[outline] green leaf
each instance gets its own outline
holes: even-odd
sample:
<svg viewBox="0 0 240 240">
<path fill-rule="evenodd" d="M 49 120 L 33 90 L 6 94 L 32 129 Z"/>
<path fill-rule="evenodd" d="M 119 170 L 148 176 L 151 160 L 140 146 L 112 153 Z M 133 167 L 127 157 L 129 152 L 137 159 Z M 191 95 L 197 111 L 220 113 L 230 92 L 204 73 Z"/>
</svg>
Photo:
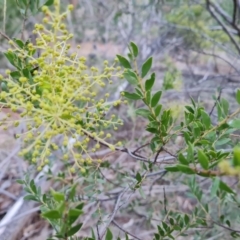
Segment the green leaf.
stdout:
<svg viewBox="0 0 240 240">
<path fill-rule="evenodd" d="M 27 200 L 38 201 L 36 197 L 33 195 L 26 195 L 24 198 L 24 200 Z"/>
<path fill-rule="evenodd" d="M 189 163 L 187 159 L 186 159 L 182 153 L 180 153 L 178 157 L 180 163 L 184 165 L 189 165 Z"/>
<path fill-rule="evenodd" d="M 139 115 L 143 117 L 147 117 L 146 118 L 150 115 L 151 115 L 151 112 L 147 109 L 140 109 L 142 108 L 138 109 L 135 111 L 136 116 L 137 115 Z"/>
<path fill-rule="evenodd" d="M 160 104 L 155 108 L 154 113 L 155 111 L 155 116 L 158 117 L 161 111 L 162 107 L 162 105 Z"/>
<path fill-rule="evenodd" d="M 240 166 L 240 147 L 239 146 L 235 146 L 237 147 L 234 147 L 233 152 L 233 166 L 235 167 Z"/>
<path fill-rule="evenodd" d="M 49 219 L 60 219 L 61 217 L 60 213 L 56 210 L 49 210 L 49 211 L 42 213 L 42 217 Z"/>
<path fill-rule="evenodd" d="M 135 58 L 138 56 L 138 51 L 139 53 L 137 45 L 133 42 L 130 42 L 130 47 L 131 45 L 132 52 Z"/>
<path fill-rule="evenodd" d="M 219 146 L 224 145 L 232 141 L 231 140 L 230 138 L 225 138 L 218 140 L 215 144 L 215 146 Z"/>
<path fill-rule="evenodd" d="M 234 128 L 236 129 L 240 129 L 240 119 L 232 119 L 234 120 L 230 121 L 229 125 Z"/>
<path fill-rule="evenodd" d="M 194 127 L 193 130 L 193 134 L 195 138 L 198 138 L 200 136 L 201 132 L 199 127 Z"/>
<path fill-rule="evenodd" d="M 120 55 L 117 55 L 117 57 L 120 63 L 124 68 L 128 68 L 131 69 L 131 66 L 128 60 L 124 57 Z"/>
<path fill-rule="evenodd" d="M 189 143 L 188 145 L 187 154 L 187 158 L 188 162 L 193 162 L 194 158 L 194 148 L 193 144 Z"/>
<path fill-rule="evenodd" d="M 127 69 L 124 73 L 123 75 L 128 82 L 133 85 L 139 84 L 138 83 L 138 78 L 136 74 L 136 73 L 129 69 Z"/>
<path fill-rule="evenodd" d="M 209 160 L 206 154 L 200 149 L 198 151 L 198 160 L 200 164 L 202 167 L 203 168 L 206 170 L 208 169 L 209 165 Z"/>
<path fill-rule="evenodd" d="M 113 235 L 109 228 L 108 227 L 106 235 L 105 240 L 112 240 L 113 239 Z"/>
<path fill-rule="evenodd" d="M 192 104 L 195 109 L 196 105 L 196 104 L 193 98 L 191 97 L 190 97 Z"/>
<path fill-rule="evenodd" d="M 18 71 L 14 71 L 10 73 L 11 77 L 17 79 L 21 77 L 21 73 Z"/>
<path fill-rule="evenodd" d="M 91 230 L 92 238 L 95 239 L 96 238 L 95 235 L 93 228 L 91 228 Z"/>
<path fill-rule="evenodd" d="M 29 4 L 27 0 L 19 0 L 21 1 L 18 0 L 16 1 L 15 1 L 17 5 L 19 8 L 20 13 L 23 14 L 25 13 L 25 9 L 27 8 L 28 4 Z"/>
<path fill-rule="evenodd" d="M 72 236 L 80 230 L 83 224 L 81 223 L 79 224 L 78 224 L 70 229 L 67 233 L 68 238 L 69 237 Z"/>
<path fill-rule="evenodd" d="M 222 112 L 223 114 L 222 109 L 222 108 L 220 104 L 218 103 L 220 102 L 217 102 L 217 106 L 218 118 L 219 122 L 222 118 Z"/>
<path fill-rule="evenodd" d="M 150 58 L 146 60 L 144 64 L 142 66 L 142 72 L 141 75 L 143 79 L 148 73 L 151 68 L 152 64 L 152 57 L 150 57 Z"/>
<path fill-rule="evenodd" d="M 29 70 L 29 69 L 26 68 L 22 70 L 23 75 L 28 79 L 31 84 L 33 83 L 32 76 Z"/>
<path fill-rule="evenodd" d="M 84 206 L 84 203 L 83 202 L 79 204 L 76 206 L 76 209 L 82 210 Z"/>
<path fill-rule="evenodd" d="M 51 193 L 55 201 L 60 202 L 65 200 L 65 197 L 63 193 L 57 192 L 53 190 L 51 190 Z"/>
<path fill-rule="evenodd" d="M 156 233 L 153 235 L 155 236 L 154 240 L 160 240 L 160 235 Z"/>
<path fill-rule="evenodd" d="M 168 166 L 170 167 L 165 167 L 165 171 L 166 170 L 169 172 L 179 172 L 178 166 Z"/>
<path fill-rule="evenodd" d="M 190 113 L 194 114 L 194 109 L 190 106 L 185 106 L 185 107 Z"/>
<path fill-rule="evenodd" d="M 202 122 L 207 130 L 208 129 L 209 129 L 211 125 L 211 120 L 208 114 L 203 110 L 201 112 Z"/>
<path fill-rule="evenodd" d="M 155 73 L 152 73 L 150 78 L 147 80 L 146 79 L 145 86 L 145 90 L 147 91 L 151 90 L 154 84 L 155 80 Z"/>
<path fill-rule="evenodd" d="M 146 93 L 146 97 L 145 100 L 146 98 L 146 103 L 149 104 L 150 104 L 151 100 L 151 91 L 147 91 Z"/>
<path fill-rule="evenodd" d="M 44 4 L 44 5 L 49 6 L 53 5 L 54 1 L 55 0 L 47 0 Z"/>
<path fill-rule="evenodd" d="M 230 187 L 220 180 L 219 187 L 221 190 L 226 191 L 226 192 L 231 194 L 235 194 L 235 193 Z"/>
<path fill-rule="evenodd" d="M 143 98 L 144 96 L 141 90 L 142 89 L 136 88 L 135 89 L 136 93 Z"/>
<path fill-rule="evenodd" d="M 185 214 L 184 217 L 185 226 L 186 225 L 188 225 L 189 221 L 190 221 L 189 216 Z"/>
<path fill-rule="evenodd" d="M 162 91 L 157 91 L 159 92 L 156 92 L 153 96 L 151 100 L 151 107 L 155 107 L 158 103 L 161 97 L 162 93 Z"/>
<path fill-rule="evenodd" d="M 220 181 L 219 177 L 215 177 L 213 180 L 211 190 L 211 197 L 217 196 L 216 195 L 219 188 Z"/>
<path fill-rule="evenodd" d="M 24 184 L 26 182 L 24 180 L 18 179 L 15 181 L 20 184 Z"/>
<path fill-rule="evenodd" d="M 13 39 L 18 46 L 22 49 L 23 49 L 24 45 L 24 43 L 19 39 L 14 39 L 16 38 Z"/>
<path fill-rule="evenodd" d="M 147 126 L 146 131 L 153 133 L 157 133 L 158 131 L 158 129 L 156 128 L 150 127 L 148 127 Z"/>
<path fill-rule="evenodd" d="M 63 201 L 62 201 L 57 205 L 55 210 L 57 210 L 61 216 L 64 212 L 66 207 L 66 203 Z"/>
<path fill-rule="evenodd" d="M 76 192 L 77 183 L 75 183 L 71 188 L 70 190 L 69 197 L 70 200 L 73 200 Z"/>
<path fill-rule="evenodd" d="M 177 168 L 180 169 L 178 170 L 186 174 L 195 174 L 194 170 L 189 167 L 188 166 L 179 164 L 178 166 L 177 164 Z"/>
<path fill-rule="evenodd" d="M 170 231 L 169 230 L 169 228 L 167 224 L 163 221 L 162 224 L 163 227 L 166 232 Z"/>
<path fill-rule="evenodd" d="M 239 105 L 240 103 L 240 89 L 238 89 L 236 95 L 236 99 Z"/>
<path fill-rule="evenodd" d="M 169 221 L 171 225 L 172 225 L 176 224 L 174 223 L 174 219 L 173 218 L 169 218 Z"/>
<path fill-rule="evenodd" d="M 37 194 L 37 190 L 36 186 L 33 179 L 32 181 L 31 179 L 30 183 L 30 187 L 32 191 L 36 194 Z"/>
<path fill-rule="evenodd" d="M 223 109 L 224 114 L 227 116 L 229 112 L 229 104 L 227 100 L 223 98 L 221 100 L 221 105 Z"/>
<path fill-rule="evenodd" d="M 16 64 L 15 60 L 16 56 L 14 53 L 10 52 L 7 52 L 3 54 L 5 55 L 5 56 L 8 60 L 13 66 L 18 68 L 19 69 L 17 65 Z"/>
<path fill-rule="evenodd" d="M 141 95 L 140 97 L 139 95 L 135 93 L 130 93 L 125 91 L 123 92 L 125 97 L 132 100 L 137 100 L 141 99 Z"/>
<path fill-rule="evenodd" d="M 141 174 L 139 172 L 135 175 L 137 176 L 135 177 L 138 182 L 141 182 L 142 178 Z"/>
</svg>

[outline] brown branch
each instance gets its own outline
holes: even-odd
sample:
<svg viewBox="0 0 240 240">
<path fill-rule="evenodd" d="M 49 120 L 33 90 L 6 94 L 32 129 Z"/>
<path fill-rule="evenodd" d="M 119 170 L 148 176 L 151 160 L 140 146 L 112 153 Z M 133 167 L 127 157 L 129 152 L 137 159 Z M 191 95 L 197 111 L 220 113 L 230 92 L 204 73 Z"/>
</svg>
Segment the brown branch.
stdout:
<svg viewBox="0 0 240 240">
<path fill-rule="evenodd" d="M 149 142 L 139 147 L 132 152 L 134 154 L 141 149 L 149 145 L 151 143 Z"/>
<path fill-rule="evenodd" d="M 200 176 L 210 177 L 221 176 L 226 175 L 222 172 L 213 170 L 205 170 L 201 169 L 193 168 L 190 167 L 190 169 L 194 171 L 194 173 Z"/>
<path fill-rule="evenodd" d="M 0 35 L 9 41 L 11 40 L 6 34 L 1 31 L 0 30 Z"/>
<path fill-rule="evenodd" d="M 163 149 L 161 146 L 159 150 L 158 150 L 153 162 L 154 165 L 157 161 L 159 155 Z"/>
<path fill-rule="evenodd" d="M 163 150 L 171 156 L 175 158 L 177 158 L 177 155 L 174 154 L 167 150 L 166 148 L 162 147 Z"/>
<path fill-rule="evenodd" d="M 236 21 L 238 8 L 238 4 L 237 1 L 239 0 L 233 0 L 233 16 L 232 23 L 235 27 L 236 25 Z"/>
</svg>

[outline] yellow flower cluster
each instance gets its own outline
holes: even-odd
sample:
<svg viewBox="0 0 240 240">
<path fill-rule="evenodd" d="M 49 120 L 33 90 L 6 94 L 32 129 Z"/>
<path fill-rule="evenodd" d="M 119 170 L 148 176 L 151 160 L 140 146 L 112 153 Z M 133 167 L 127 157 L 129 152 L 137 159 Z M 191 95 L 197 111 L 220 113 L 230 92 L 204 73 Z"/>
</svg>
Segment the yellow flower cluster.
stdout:
<svg viewBox="0 0 240 240">
<path fill-rule="evenodd" d="M 238 176 L 240 176 L 240 167 L 238 166 L 234 167 L 230 165 L 232 164 L 228 161 L 226 160 L 222 160 L 224 161 L 221 161 L 218 165 L 221 172 L 227 175 Z"/>
<path fill-rule="evenodd" d="M 37 35 L 35 44 L 29 43 L 26 48 L 22 48 L 13 41 L 9 41 L 12 48 L 8 50 L 8 53 L 13 53 L 26 64 L 24 68 L 33 69 L 31 76 L 26 77 L 23 70 L 18 72 L 22 75 L 19 78 L 13 77 L 10 71 L 5 71 L 8 76 L 5 80 L 7 90 L 0 93 L 0 105 L 3 107 L 8 107 L 14 112 L 21 110 L 21 121 L 27 122 L 27 131 L 17 136 L 23 138 L 25 144 L 20 155 L 31 153 L 32 162 L 37 164 L 40 171 L 44 165 L 49 163 L 49 158 L 54 150 L 58 150 L 59 146 L 55 144 L 54 140 L 56 136 L 62 136 L 62 146 L 69 151 L 62 155 L 62 160 L 67 160 L 72 156 L 75 160 L 75 164 L 70 171 L 74 172 L 75 167 L 79 167 L 83 173 L 84 171 L 83 163 L 91 164 L 92 160 L 89 153 L 97 150 L 103 144 L 113 150 L 115 146 L 110 144 L 105 140 L 112 136 L 103 131 L 110 128 L 117 129 L 117 125 L 122 125 L 122 121 L 114 115 L 106 117 L 106 113 L 112 105 L 116 106 L 123 102 L 118 100 L 111 104 L 107 102 L 109 96 L 108 92 L 103 98 L 98 97 L 94 89 L 99 88 L 106 88 L 106 83 L 112 83 L 111 77 L 121 77 L 121 67 L 115 67 L 116 60 L 112 66 L 105 60 L 102 72 L 96 67 L 89 68 L 86 64 L 86 59 L 78 55 L 80 45 L 74 54 L 69 53 L 70 45 L 67 41 L 74 36 L 67 31 L 66 26 L 63 22 L 69 12 L 74 8 L 71 4 L 65 13 L 61 13 L 59 1 L 55 1 L 55 11 L 51 12 L 45 5 L 42 10 L 45 15 L 43 19 L 43 24 L 36 24 L 33 33 Z M 33 53 L 38 51 L 42 52 L 38 58 Z M 19 122 L 15 121 L 12 126 L 18 126 Z M 1 125 L 11 120 L 4 119 Z M 95 143 L 90 146 L 91 138 Z"/>
</svg>

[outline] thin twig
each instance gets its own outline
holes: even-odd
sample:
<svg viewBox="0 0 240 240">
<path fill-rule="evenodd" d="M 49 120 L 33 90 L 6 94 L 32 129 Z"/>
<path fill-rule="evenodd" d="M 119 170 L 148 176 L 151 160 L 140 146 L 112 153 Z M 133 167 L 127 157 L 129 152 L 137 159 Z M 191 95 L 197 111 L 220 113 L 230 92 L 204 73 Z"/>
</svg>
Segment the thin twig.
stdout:
<svg viewBox="0 0 240 240">
<path fill-rule="evenodd" d="M 235 25 L 236 25 L 236 21 L 238 8 L 237 0 L 233 0 L 233 17 L 232 24 Z"/>
<path fill-rule="evenodd" d="M 177 158 L 177 155 L 176 155 L 172 153 L 168 150 L 166 148 L 162 147 L 163 150 L 171 156 L 175 158 Z"/>
<path fill-rule="evenodd" d="M 229 61 L 220 56 L 213 53 L 209 53 L 202 51 L 204 50 L 191 49 L 192 51 L 202 54 L 213 57 L 215 58 L 215 57 L 220 59 L 227 63 L 228 64 L 240 75 L 240 73 L 238 69 Z"/>
<path fill-rule="evenodd" d="M 139 238 L 131 233 L 124 229 L 114 220 L 113 219 L 112 224 L 113 224 L 118 228 L 125 233 L 138 240 L 143 240 Z"/>
<path fill-rule="evenodd" d="M 9 41 L 11 40 L 6 34 L 1 31 L 0 30 L 0 35 L 1 35 L 6 39 Z"/>
<path fill-rule="evenodd" d="M 230 39 L 233 44 L 237 50 L 240 55 L 240 48 L 238 44 L 232 35 L 229 31 L 228 29 L 218 16 L 212 11 L 211 6 L 212 5 L 210 1 L 208 0 L 206 0 L 206 3 L 207 9 L 211 15 L 221 26 Z"/>
<path fill-rule="evenodd" d="M 166 196 L 165 187 L 163 188 L 164 194 L 164 209 L 166 215 L 167 213 L 167 200 Z"/>
<path fill-rule="evenodd" d="M 97 227 L 97 232 L 98 240 L 102 239 L 100 237 L 99 231 L 99 228 L 98 223 L 96 227 Z"/>
<path fill-rule="evenodd" d="M 119 208 L 119 205 L 122 197 L 127 189 L 126 187 L 119 195 L 116 202 L 114 209 L 108 222 L 105 226 L 103 230 L 102 230 L 100 235 L 100 239 L 103 239 L 103 237 L 105 234 L 109 226 L 114 219 L 115 216 Z"/>
<path fill-rule="evenodd" d="M 167 171 L 166 170 L 162 170 L 154 173 L 151 173 L 147 175 L 146 176 L 146 177 L 150 177 L 148 176 L 151 174 L 157 175 L 155 174 L 157 173 L 162 175 L 160 176 L 153 181 L 150 187 L 149 192 L 151 193 L 152 190 L 155 183 L 160 180 L 166 175 Z"/>
<path fill-rule="evenodd" d="M 209 114 L 211 116 L 217 104 L 217 102 L 219 102 L 221 97 L 222 91 L 222 89 L 220 89 L 218 96 Z"/>
<path fill-rule="evenodd" d="M 159 155 L 163 149 L 163 147 L 159 147 L 161 148 L 158 150 L 153 162 L 153 164 L 156 163 Z"/>
<path fill-rule="evenodd" d="M 213 222 L 213 223 L 223 228 L 233 232 L 240 233 L 240 230 L 235 230 L 229 227 L 223 225 L 214 221 Z"/>
<path fill-rule="evenodd" d="M 139 147 L 132 152 L 134 154 L 141 149 L 149 145 L 151 143 L 149 142 Z"/>
</svg>

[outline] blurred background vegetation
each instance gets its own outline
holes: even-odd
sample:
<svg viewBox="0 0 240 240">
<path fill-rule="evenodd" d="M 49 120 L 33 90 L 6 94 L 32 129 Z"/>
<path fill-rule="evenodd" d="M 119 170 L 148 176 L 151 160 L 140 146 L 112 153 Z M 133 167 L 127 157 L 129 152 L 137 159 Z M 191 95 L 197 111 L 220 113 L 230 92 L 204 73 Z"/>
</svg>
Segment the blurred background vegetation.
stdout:
<svg viewBox="0 0 240 240">
<path fill-rule="evenodd" d="M 213 110 L 215 99 L 223 97 L 230 101 L 230 109 L 234 108 L 235 89 L 239 87 L 240 77 L 239 57 L 240 51 L 240 1 L 228 0 L 105 0 L 67 0 L 62 2 L 62 8 L 69 4 L 73 4 L 75 8 L 72 15 L 67 16 L 68 29 L 75 35 L 72 41 L 72 51 L 79 43 L 81 47 L 80 53 L 87 58 L 88 66 L 94 65 L 98 66 L 105 59 L 112 61 L 116 54 L 126 54 L 128 42 L 133 41 L 139 46 L 141 55 L 140 64 L 150 56 L 154 57 L 154 70 L 157 74 L 155 90 L 163 84 L 165 88 L 163 101 L 165 105 L 171 107 L 180 119 L 185 102 L 190 102 L 190 96 L 202 103 L 208 111 Z M 116 218 L 125 229 L 146 239 L 151 239 L 164 209 L 164 197 L 166 193 L 169 206 L 178 212 L 189 213 L 194 209 L 197 201 L 190 189 L 186 189 L 184 183 L 191 181 L 187 176 L 169 176 L 165 179 L 155 178 L 153 182 L 147 181 L 144 187 L 146 196 L 142 198 L 136 196 L 131 199 Z M 4 74 L 6 68 L 12 69 L 2 53 L 8 49 L 8 43 L 6 37 L 13 38 L 33 39 L 31 32 L 35 23 L 41 19 L 41 13 L 35 12 L 30 9 L 26 12 L 19 9 L 17 0 L 0 0 L 0 28 L 2 35 L 0 35 L 0 73 Z M 148 141 L 148 135 L 143 132 L 144 126 L 144 121 L 136 117 L 133 110 L 141 106 L 133 104 L 126 107 L 115 108 L 111 110 L 124 120 L 125 124 L 114 137 L 123 141 L 125 145 L 134 149 Z M 121 157 L 117 154 L 110 159 L 112 169 L 104 171 L 104 179 L 99 185 L 99 189 L 110 192 L 126 183 L 122 183 L 122 175 L 127 168 L 130 174 L 143 166 L 125 156 Z M 9 185 L 1 189 L 0 208 L 0 219 L 8 212 L 16 201 L 21 190 L 16 187 L 15 179 L 22 175 L 20 171 L 13 160 L 0 174 L 1 185 L 8 180 Z M 208 186 L 209 182 L 199 179 L 199 189 L 193 189 L 196 193 L 200 188 L 204 196 L 204 202 L 208 204 L 212 215 L 222 215 L 239 225 L 240 220 L 239 208 L 236 212 L 231 204 L 231 199 L 227 202 L 215 203 L 209 195 Z M 36 214 L 32 215 L 27 225 L 17 230 L 11 230 L 19 233 L 15 237 L 5 239 L 43 239 L 51 230 Z M 183 236 L 176 239 L 232 239 L 229 232 L 216 226 L 210 228 L 190 230 L 188 238 Z M 87 235 L 90 231 L 91 226 L 96 223 L 97 216 L 106 214 L 113 204 L 106 202 L 99 202 L 96 206 L 89 204 L 88 209 L 90 216 L 83 230 Z M 125 83 L 116 80 L 112 87 L 112 100 L 119 96 L 116 93 L 131 87 Z M 95 184 L 90 178 L 88 187 L 90 192 Z M 222 213 L 218 213 L 218 204 L 222 206 Z M 4 154 L 4 149 L 0 147 L 2 161 Z M 6 138 L 6 134 L 1 133 L 0 138 Z M 215 108 L 212 115 L 216 117 Z M 177 144 L 181 144 L 181 139 L 179 139 Z M 236 181 L 232 180 L 233 187 Z M 116 181 L 113 185 L 111 179 Z"/>
</svg>

